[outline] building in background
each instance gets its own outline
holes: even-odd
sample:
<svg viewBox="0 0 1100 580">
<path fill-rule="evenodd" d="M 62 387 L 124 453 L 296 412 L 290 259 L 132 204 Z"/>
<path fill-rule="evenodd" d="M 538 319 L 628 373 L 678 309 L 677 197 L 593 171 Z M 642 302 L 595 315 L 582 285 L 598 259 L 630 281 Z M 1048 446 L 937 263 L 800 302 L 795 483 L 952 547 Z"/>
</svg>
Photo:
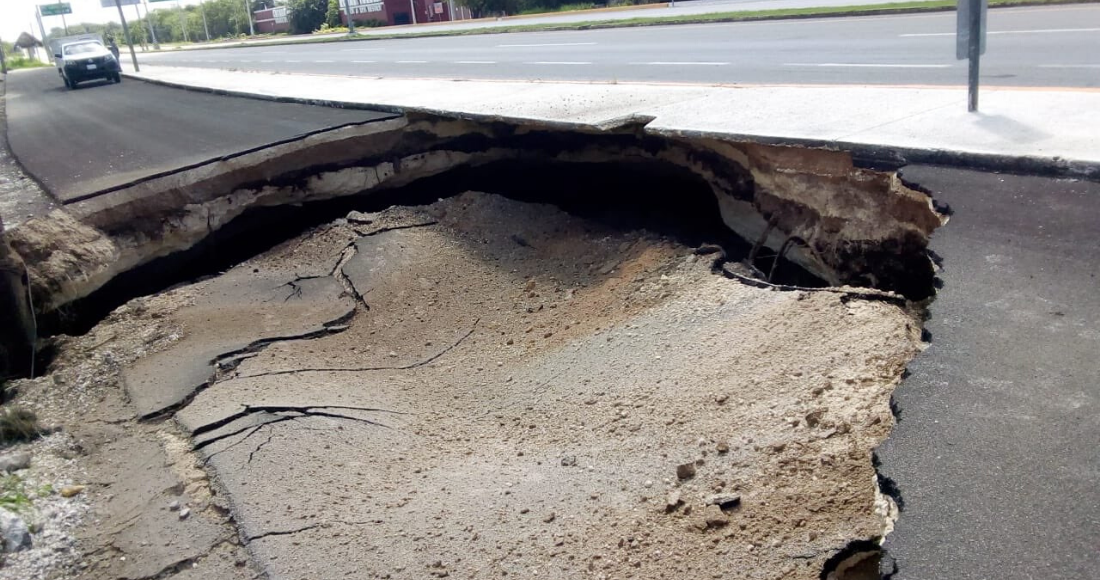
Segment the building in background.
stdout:
<svg viewBox="0 0 1100 580">
<path fill-rule="evenodd" d="M 414 20 L 412 11 L 415 10 L 415 23 L 420 24 L 431 22 L 443 22 L 452 20 L 449 2 L 432 0 L 347 0 L 353 21 L 358 25 L 370 26 L 414 24 Z M 347 25 L 347 16 L 342 1 L 340 7 L 341 23 Z"/>
<path fill-rule="evenodd" d="M 288 17 L 288 8 L 285 6 L 275 6 L 275 7 L 258 10 L 254 12 L 254 24 L 257 34 L 289 32 L 290 28 Z"/>
</svg>

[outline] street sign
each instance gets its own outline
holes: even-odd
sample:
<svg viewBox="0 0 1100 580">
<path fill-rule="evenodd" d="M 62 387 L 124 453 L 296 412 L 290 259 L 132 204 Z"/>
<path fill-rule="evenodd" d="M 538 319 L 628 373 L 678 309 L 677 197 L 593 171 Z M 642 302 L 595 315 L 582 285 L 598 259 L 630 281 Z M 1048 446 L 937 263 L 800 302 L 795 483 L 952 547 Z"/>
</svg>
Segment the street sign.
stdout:
<svg viewBox="0 0 1100 580">
<path fill-rule="evenodd" d="M 970 16 L 973 0 L 957 0 L 957 28 L 956 59 L 961 60 L 969 59 Z M 980 0 L 980 32 L 979 36 L 980 42 L 980 54 L 986 54 L 986 20 L 988 4 L 988 0 Z"/>
<path fill-rule="evenodd" d="M 71 4 L 59 2 L 54 4 L 40 5 L 39 8 L 42 16 L 50 16 L 70 14 L 72 13 Z"/>
<path fill-rule="evenodd" d="M 136 5 L 140 5 L 142 0 L 119 0 L 119 4 L 123 6 Z M 104 8 L 115 8 L 116 4 L 115 0 L 101 0 L 101 6 Z"/>
<path fill-rule="evenodd" d="M 974 112 L 978 111 L 978 100 L 980 73 L 980 56 L 985 53 L 986 39 L 986 26 L 987 0 L 958 0 L 957 9 L 957 59 L 968 59 L 968 112 Z"/>
</svg>

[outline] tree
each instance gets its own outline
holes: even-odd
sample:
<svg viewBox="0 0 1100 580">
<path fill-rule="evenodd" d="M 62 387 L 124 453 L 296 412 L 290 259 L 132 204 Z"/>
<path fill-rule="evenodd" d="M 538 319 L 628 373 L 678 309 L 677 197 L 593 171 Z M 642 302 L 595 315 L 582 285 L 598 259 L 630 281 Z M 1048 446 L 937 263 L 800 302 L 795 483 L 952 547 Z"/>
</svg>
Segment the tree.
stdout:
<svg viewBox="0 0 1100 580">
<path fill-rule="evenodd" d="M 288 3 L 289 11 L 288 17 L 292 32 L 299 34 L 306 34 L 315 31 L 324 23 L 327 9 L 327 0 L 292 0 Z"/>
<path fill-rule="evenodd" d="M 331 28 L 335 28 L 341 26 L 339 0 L 328 0 L 328 4 L 325 22 Z"/>
</svg>

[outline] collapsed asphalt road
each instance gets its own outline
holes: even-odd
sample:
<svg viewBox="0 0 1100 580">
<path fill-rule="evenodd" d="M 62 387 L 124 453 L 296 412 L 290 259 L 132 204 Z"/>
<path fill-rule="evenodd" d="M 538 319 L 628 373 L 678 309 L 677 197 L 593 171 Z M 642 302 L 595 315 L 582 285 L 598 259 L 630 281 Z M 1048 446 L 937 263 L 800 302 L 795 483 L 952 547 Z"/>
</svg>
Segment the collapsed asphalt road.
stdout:
<svg viewBox="0 0 1100 580">
<path fill-rule="evenodd" d="M 319 107 L 233 98 L 170 89 L 140 82 L 124 82 L 120 85 L 89 83 L 74 91 L 66 90 L 52 68 L 10 73 L 7 82 L 8 141 L 18 161 L 57 198 L 64 202 L 179 168 L 337 126 L 394 117 L 388 113 Z"/>
</svg>

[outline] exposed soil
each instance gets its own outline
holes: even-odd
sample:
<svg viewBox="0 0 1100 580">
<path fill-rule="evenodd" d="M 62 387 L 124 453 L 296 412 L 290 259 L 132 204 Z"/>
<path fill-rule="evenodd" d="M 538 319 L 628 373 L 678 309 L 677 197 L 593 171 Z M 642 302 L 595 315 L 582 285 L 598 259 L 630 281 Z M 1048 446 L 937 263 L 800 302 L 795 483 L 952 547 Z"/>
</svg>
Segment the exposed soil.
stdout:
<svg viewBox="0 0 1100 580">
<path fill-rule="evenodd" d="M 865 299 L 840 289 L 784 292 L 750 286 L 712 273 L 712 259 L 660 232 L 614 227 L 568 215 L 554 207 L 469 192 L 428 206 L 351 215 L 257 256 L 223 276 L 131 301 L 82 337 L 56 339 L 57 357 L 46 377 L 19 382 L 19 402 L 65 428 L 86 483 L 90 515 L 76 533 L 81 554 L 67 573 L 86 578 L 244 577 L 299 578 L 549 577 L 554 578 L 820 578 L 826 562 L 855 540 L 877 541 L 889 528 L 890 501 L 879 495 L 870 453 L 893 426 L 888 397 L 920 345 L 919 317 L 891 302 Z M 354 316 L 305 339 L 284 340 L 259 329 L 247 349 L 234 337 L 231 356 L 194 349 L 196 311 L 217 311 L 217 285 L 229 279 L 284 289 L 280 301 L 354 302 Z M 160 418 L 139 423 L 130 396 L 197 372 L 191 393 Z M 335 280 L 345 292 L 312 295 L 306 280 Z M 187 519 L 169 510 L 172 500 L 191 510 Z M 148 364 L 157 357 L 177 359 L 172 366 Z"/>
</svg>

